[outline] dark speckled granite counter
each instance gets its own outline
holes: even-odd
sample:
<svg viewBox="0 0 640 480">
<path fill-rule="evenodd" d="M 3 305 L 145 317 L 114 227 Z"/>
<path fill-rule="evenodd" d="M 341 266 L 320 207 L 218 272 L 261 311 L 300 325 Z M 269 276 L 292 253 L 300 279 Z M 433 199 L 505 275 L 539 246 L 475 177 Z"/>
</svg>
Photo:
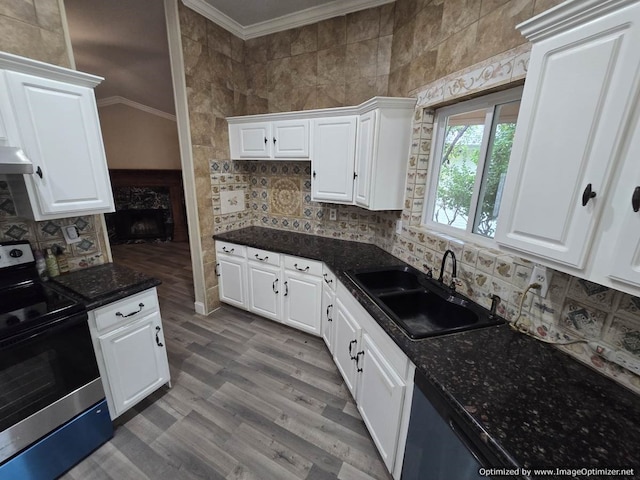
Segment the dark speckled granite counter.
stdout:
<svg viewBox="0 0 640 480">
<path fill-rule="evenodd" d="M 52 281 L 70 291 L 78 300 L 86 305 L 87 309 L 91 310 L 153 287 L 160 285 L 160 281 L 147 275 L 118 264 L 110 263 L 56 276 Z"/>
<path fill-rule="evenodd" d="M 344 273 L 351 269 L 405 264 L 376 246 L 257 227 L 250 227 L 217 235 L 215 239 L 323 261 L 411 360 L 432 385 L 470 428 L 475 430 L 491 451 L 505 466 L 561 468 L 635 468 L 635 475 L 615 478 L 640 478 L 640 399 L 628 390 L 604 377 L 555 348 L 515 332 L 505 325 L 414 341 L 409 339 Z M 606 475 L 593 475 L 588 478 L 612 478 Z M 541 478 L 572 478 L 568 476 L 546 476 Z"/>
</svg>

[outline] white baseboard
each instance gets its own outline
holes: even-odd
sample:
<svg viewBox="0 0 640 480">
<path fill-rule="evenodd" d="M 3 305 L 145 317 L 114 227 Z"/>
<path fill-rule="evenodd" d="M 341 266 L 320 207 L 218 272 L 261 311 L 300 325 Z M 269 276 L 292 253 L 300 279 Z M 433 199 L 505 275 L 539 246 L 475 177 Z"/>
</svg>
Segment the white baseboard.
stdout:
<svg viewBox="0 0 640 480">
<path fill-rule="evenodd" d="M 194 302 L 194 305 L 196 313 L 203 315 L 207 315 L 206 311 L 205 310 L 205 306 L 203 302 Z"/>
</svg>

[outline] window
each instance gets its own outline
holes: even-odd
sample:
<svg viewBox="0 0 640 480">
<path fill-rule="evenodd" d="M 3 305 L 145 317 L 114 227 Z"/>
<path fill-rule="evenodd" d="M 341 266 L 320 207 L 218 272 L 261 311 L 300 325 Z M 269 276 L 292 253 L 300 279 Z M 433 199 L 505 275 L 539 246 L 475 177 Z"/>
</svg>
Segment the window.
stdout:
<svg viewBox="0 0 640 480">
<path fill-rule="evenodd" d="M 434 128 L 435 138 L 432 154 L 431 182 L 427 194 L 424 224 L 431 226 L 437 225 L 445 229 L 455 229 L 489 238 L 494 238 L 502 193 L 523 89 L 519 88 L 464 102 L 436 111 Z"/>
</svg>

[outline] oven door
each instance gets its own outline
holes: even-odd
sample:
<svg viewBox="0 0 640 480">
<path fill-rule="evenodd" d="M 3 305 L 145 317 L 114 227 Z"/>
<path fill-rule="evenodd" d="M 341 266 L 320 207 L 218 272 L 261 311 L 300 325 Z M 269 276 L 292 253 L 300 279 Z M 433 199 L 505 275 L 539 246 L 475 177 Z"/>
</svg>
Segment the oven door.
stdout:
<svg viewBox="0 0 640 480">
<path fill-rule="evenodd" d="M 50 322 L 0 341 L 0 464 L 45 435 L 89 408 L 105 397 L 103 390 L 89 332 L 86 311 Z"/>
</svg>

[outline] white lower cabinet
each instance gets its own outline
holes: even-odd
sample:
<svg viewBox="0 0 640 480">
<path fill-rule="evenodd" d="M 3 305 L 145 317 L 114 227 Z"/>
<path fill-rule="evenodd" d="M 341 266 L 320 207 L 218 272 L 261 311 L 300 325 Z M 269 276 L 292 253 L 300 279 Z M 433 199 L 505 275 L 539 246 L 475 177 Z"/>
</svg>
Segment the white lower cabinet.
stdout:
<svg viewBox="0 0 640 480">
<path fill-rule="evenodd" d="M 321 335 L 321 312 L 322 290 L 322 282 L 321 278 L 310 274 L 294 271 L 286 270 L 284 272 L 284 294 L 283 292 L 284 306 L 283 311 L 284 315 L 283 319 L 284 323 L 300 330 L 319 336 Z"/>
<path fill-rule="evenodd" d="M 322 337 L 329 350 L 388 469 L 396 480 L 400 479 L 410 412 L 415 367 L 364 308 L 321 262 L 217 241 L 216 246 L 220 279 L 220 300 L 249 310 L 266 318 L 281 322 L 300 330 Z"/>
<path fill-rule="evenodd" d="M 330 353 L 333 355 L 334 351 L 334 329 L 335 321 L 334 323 L 335 307 L 335 292 L 329 287 L 323 284 L 322 291 L 322 306 L 321 333 L 322 337 Z"/>
<path fill-rule="evenodd" d="M 249 310 L 252 312 L 270 319 L 278 321 L 282 321 L 282 299 L 280 291 L 282 284 L 281 280 L 282 274 L 280 266 L 276 266 L 248 261 L 248 278 Z"/>
<path fill-rule="evenodd" d="M 216 266 L 216 274 L 218 278 L 219 297 L 221 301 L 246 310 L 249 306 L 247 283 L 247 269 L 246 250 L 244 246 L 220 242 L 216 242 L 216 253 L 217 257 Z"/>
<path fill-rule="evenodd" d="M 396 480 L 400 478 L 411 407 L 415 367 L 404 353 L 388 336 L 364 308 L 341 283 L 338 283 L 336 295 L 335 336 L 334 360 L 356 402 L 359 411 L 386 466 Z"/>
<path fill-rule="evenodd" d="M 386 361 L 384 355 L 368 333 L 362 333 L 362 349 L 357 352 L 357 402 L 359 411 L 387 468 L 392 470 L 394 463 L 406 386 L 405 382 Z"/>
<path fill-rule="evenodd" d="M 111 418 L 114 419 L 139 402 L 163 385 L 169 383 L 170 376 L 162 325 L 157 299 L 157 294 L 154 288 L 89 312 L 89 325 Z"/>
<path fill-rule="evenodd" d="M 340 298 L 336 298 L 336 312 L 334 320 L 335 336 L 335 344 L 333 358 L 349 390 L 354 397 L 356 396 L 356 365 L 355 361 L 361 336 L 361 329 L 359 324 L 348 310 L 342 303 Z"/>
</svg>

